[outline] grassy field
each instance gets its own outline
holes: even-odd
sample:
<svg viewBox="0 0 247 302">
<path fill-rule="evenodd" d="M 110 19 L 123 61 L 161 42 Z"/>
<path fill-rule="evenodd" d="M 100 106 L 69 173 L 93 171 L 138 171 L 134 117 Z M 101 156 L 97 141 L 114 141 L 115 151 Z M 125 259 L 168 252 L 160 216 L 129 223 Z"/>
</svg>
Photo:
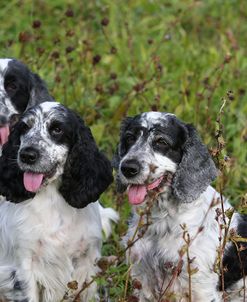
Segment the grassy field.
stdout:
<svg viewBox="0 0 247 302">
<path fill-rule="evenodd" d="M 216 156 L 222 172 L 220 180 L 216 186 L 223 185 L 225 195 L 229 197 L 234 205 L 247 204 L 246 188 L 247 178 L 247 87 L 247 0 L 212 0 L 198 1 L 186 0 L 112 1 L 108 0 L 74 1 L 1 0 L 0 57 L 16 57 L 26 63 L 46 81 L 51 92 L 55 99 L 80 113 L 91 128 L 99 146 L 111 158 L 117 145 L 120 122 L 126 115 L 134 115 L 144 111 L 157 110 L 175 113 L 181 119 L 196 126 L 204 141 Z M 116 194 L 114 185 L 102 196 L 103 203 L 112 206 L 120 211 L 121 220 L 109 242 L 104 247 L 104 253 L 120 253 L 119 237 L 125 232 L 129 208 L 125 197 Z M 101 278 L 100 283 L 108 284 L 113 301 L 130 299 L 128 295 L 127 268 L 125 264 L 121 264 L 111 269 L 107 279 Z M 223 113 L 219 113 L 224 101 Z"/>
</svg>

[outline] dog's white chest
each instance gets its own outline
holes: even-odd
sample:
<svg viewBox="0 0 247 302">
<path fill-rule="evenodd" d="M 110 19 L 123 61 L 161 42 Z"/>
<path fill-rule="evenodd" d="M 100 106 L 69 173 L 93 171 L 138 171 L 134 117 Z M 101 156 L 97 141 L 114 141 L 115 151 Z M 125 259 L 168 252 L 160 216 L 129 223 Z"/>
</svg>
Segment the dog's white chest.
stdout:
<svg viewBox="0 0 247 302">
<path fill-rule="evenodd" d="M 101 220 L 100 220 L 98 203 L 92 203 L 82 209 L 76 209 L 67 204 L 60 194 L 57 191 L 55 186 L 50 185 L 44 190 L 36 195 L 32 200 L 28 200 L 20 204 L 15 204 L 7 202 L 1 202 L 0 218 L 2 219 L 2 227 L 0 237 L 2 243 L 4 239 L 4 245 L 0 246 L 0 253 L 8 252 L 8 258 L 19 268 L 25 272 L 25 277 L 33 284 L 32 289 L 39 287 L 46 289 L 45 294 L 42 301 L 58 301 L 57 296 L 61 300 L 67 289 L 66 286 L 69 281 L 78 280 L 85 280 L 96 273 L 97 269 L 95 265 L 96 259 L 100 256 L 101 238 Z M 29 294 L 33 297 L 33 301 L 37 301 L 37 290 Z"/>
</svg>

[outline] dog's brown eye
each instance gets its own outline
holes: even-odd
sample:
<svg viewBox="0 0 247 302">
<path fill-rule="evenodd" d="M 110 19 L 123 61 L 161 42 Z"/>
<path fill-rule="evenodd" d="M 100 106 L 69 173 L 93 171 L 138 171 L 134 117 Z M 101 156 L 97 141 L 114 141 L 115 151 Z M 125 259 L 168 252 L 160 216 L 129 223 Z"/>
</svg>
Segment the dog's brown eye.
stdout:
<svg viewBox="0 0 247 302">
<path fill-rule="evenodd" d="M 14 82 L 10 82 L 5 85 L 5 89 L 8 93 L 15 92 L 17 90 L 17 86 Z"/>
<path fill-rule="evenodd" d="M 156 144 L 154 145 L 161 146 L 168 146 L 168 144 L 166 140 L 162 137 L 161 137 L 157 139 L 156 139 L 154 143 Z"/>
<path fill-rule="evenodd" d="M 62 133 L 62 129 L 60 127 L 56 126 L 57 127 L 53 127 L 51 131 L 53 132 L 51 133 L 58 135 L 56 134 L 61 134 Z"/>
<path fill-rule="evenodd" d="M 125 138 L 127 144 L 129 145 L 134 143 L 136 139 L 134 135 L 130 134 L 128 134 Z"/>
<path fill-rule="evenodd" d="M 60 136 L 63 132 L 62 128 L 58 125 L 52 125 L 50 128 L 50 133 L 51 135 L 56 137 Z"/>
</svg>

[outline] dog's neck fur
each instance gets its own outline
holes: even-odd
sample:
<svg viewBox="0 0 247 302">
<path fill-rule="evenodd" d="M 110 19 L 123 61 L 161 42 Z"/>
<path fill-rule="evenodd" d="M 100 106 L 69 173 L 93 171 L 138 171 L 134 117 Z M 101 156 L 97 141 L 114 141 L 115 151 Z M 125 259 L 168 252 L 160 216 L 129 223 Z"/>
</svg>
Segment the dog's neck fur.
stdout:
<svg viewBox="0 0 247 302">
<path fill-rule="evenodd" d="M 146 234 L 144 236 L 150 237 L 155 236 L 164 237 L 171 236 L 171 233 L 173 233 L 174 237 L 181 241 L 184 230 L 183 231 L 182 225 L 186 226 L 191 236 L 196 234 L 199 227 L 203 226 L 207 221 L 207 215 L 214 215 L 214 211 L 210 210 L 211 204 L 205 197 L 205 193 L 201 194 L 201 196 L 196 200 L 190 203 L 183 203 L 179 202 L 172 196 L 171 192 L 171 188 L 166 187 L 164 191 L 158 195 L 155 199 L 151 201 L 150 212 L 151 213 L 146 215 L 149 216 L 151 224 L 148 226 Z M 137 207 L 134 211 L 135 211 L 135 215 L 139 216 Z M 143 210 L 148 205 L 145 201 L 145 205 L 141 206 Z M 180 237 L 177 236 L 181 235 Z"/>
<path fill-rule="evenodd" d="M 188 287 L 186 268 L 186 253 L 181 257 L 181 252 L 186 243 L 183 237 L 185 233 L 189 235 L 193 242 L 189 245 L 190 258 L 194 260 L 191 264 L 191 269 L 204 268 L 202 271 L 204 276 L 201 275 L 200 271 L 193 275 L 193 280 L 201 280 L 201 278 L 212 279 L 216 287 L 218 278 L 217 274 L 211 276 L 215 261 L 217 248 L 220 244 L 214 239 L 219 237 L 219 228 L 215 218 L 215 210 L 212 206 L 205 190 L 198 199 L 190 203 L 185 203 L 177 202 L 167 191 L 158 195 L 151 208 L 150 213 L 150 224 L 144 233 L 131 248 L 130 255 L 130 260 L 134 265 L 132 271 L 132 277 L 140 280 L 144 288 L 152 288 L 152 294 L 147 290 L 142 293 L 148 301 L 153 301 L 154 293 L 159 291 L 161 287 L 165 288 L 168 284 L 172 277 L 173 272 L 173 268 L 177 266 L 181 259 L 183 273 L 177 277 L 170 291 L 177 291 L 183 294 L 187 291 Z M 128 233 L 124 239 L 126 243 L 132 238 L 140 219 L 138 209 L 134 209 L 134 213 Z M 194 296 L 195 301 L 205 301 L 198 296 Z M 202 296 L 208 297 L 202 286 Z M 204 239 L 207 235 L 207 246 L 204 245 Z M 205 256 L 208 260 L 207 263 L 202 262 Z M 143 223 L 147 220 L 143 216 Z M 208 237 L 213 238 L 208 241 Z M 147 301 L 142 299 L 139 301 Z"/>
<path fill-rule="evenodd" d="M 0 241 L 5 243 L 3 245 L 0 243 L 0 253 L 5 256 L 4 265 L 13 264 L 13 258 L 17 269 L 17 275 L 19 267 L 26 274 L 25 278 L 35 281 L 39 280 L 40 286 L 45 288 L 41 301 L 60 301 L 67 290 L 66 285 L 69 281 L 77 280 L 82 282 L 90 280 L 91 276 L 96 274 L 98 269 L 95 263 L 100 256 L 101 242 L 102 238 L 101 231 L 101 225 L 98 207 L 98 202 L 92 203 L 82 209 L 76 209 L 70 206 L 64 199 L 57 189 L 58 185 L 57 181 L 45 186 L 36 194 L 34 198 L 26 200 L 20 204 L 16 204 L 9 202 L 4 202 L 0 203 L 0 218 L 2 222 L 2 226 L 0 234 Z M 95 290 L 95 284 L 89 290 L 89 296 L 94 294 Z M 31 301 L 39 301 L 35 293 L 33 293 Z M 17 241 L 18 246 L 14 245 Z"/>
</svg>

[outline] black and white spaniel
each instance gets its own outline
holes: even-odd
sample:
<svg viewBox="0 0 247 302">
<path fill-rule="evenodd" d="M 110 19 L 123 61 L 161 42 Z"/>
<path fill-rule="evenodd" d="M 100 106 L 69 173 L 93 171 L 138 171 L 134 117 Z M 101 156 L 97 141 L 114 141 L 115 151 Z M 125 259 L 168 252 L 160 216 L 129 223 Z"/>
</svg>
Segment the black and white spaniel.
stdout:
<svg viewBox="0 0 247 302">
<path fill-rule="evenodd" d="M 3 151 L 0 160 L 0 192 L 8 201 L 0 202 L 0 300 L 34 302 L 60 302 L 67 291 L 67 283 L 74 280 L 78 281 L 78 290 L 100 270 L 95 263 L 101 254 L 102 230 L 100 211 L 105 211 L 99 206 L 98 199 L 112 181 L 112 170 L 110 162 L 98 149 L 89 128 L 85 126 L 82 120 L 74 112 L 55 102 L 45 102 L 26 111 L 11 131 L 8 142 L 3 146 Z M 80 294 L 80 301 L 88 301 L 93 298 L 97 298 L 95 282 Z"/>
<path fill-rule="evenodd" d="M 133 213 L 127 234 L 124 239 L 125 244 L 130 246 L 127 255 L 132 267 L 131 273 L 133 279 L 137 279 L 141 284 L 137 294 L 141 302 L 166 301 L 177 301 L 212 302 L 223 301 L 219 276 L 215 271 L 219 241 L 223 234 L 220 225 L 224 225 L 221 210 L 219 195 L 209 184 L 217 177 L 217 170 L 206 147 L 201 141 L 194 127 L 179 121 L 174 114 L 156 112 L 148 112 L 125 120 L 121 126 L 120 141 L 114 163 L 117 170 L 117 187 L 120 192 L 127 190 L 129 201 L 133 206 Z M 240 253 L 243 264 L 241 268 L 235 246 L 229 242 L 227 244 L 223 261 L 224 266 L 225 290 L 230 291 L 238 288 L 231 297 L 229 301 L 243 301 L 241 297 L 243 284 L 242 274 L 247 268 L 246 256 L 247 252 L 243 249 Z M 234 214 L 231 223 L 231 228 L 235 228 L 237 232 L 247 235 L 247 225 L 246 218 L 238 214 Z M 224 206 L 225 210 L 231 207 L 225 199 Z"/>
<path fill-rule="evenodd" d="M 16 122 L 17 117 L 21 114 L 28 108 L 32 106 L 45 101 L 52 101 L 45 84 L 38 75 L 31 72 L 26 65 L 15 59 L 5 59 L 1 58 L 0 61 L 0 152 L 3 144 L 7 141 L 9 133 L 9 129 L 12 124 Z"/>
</svg>

